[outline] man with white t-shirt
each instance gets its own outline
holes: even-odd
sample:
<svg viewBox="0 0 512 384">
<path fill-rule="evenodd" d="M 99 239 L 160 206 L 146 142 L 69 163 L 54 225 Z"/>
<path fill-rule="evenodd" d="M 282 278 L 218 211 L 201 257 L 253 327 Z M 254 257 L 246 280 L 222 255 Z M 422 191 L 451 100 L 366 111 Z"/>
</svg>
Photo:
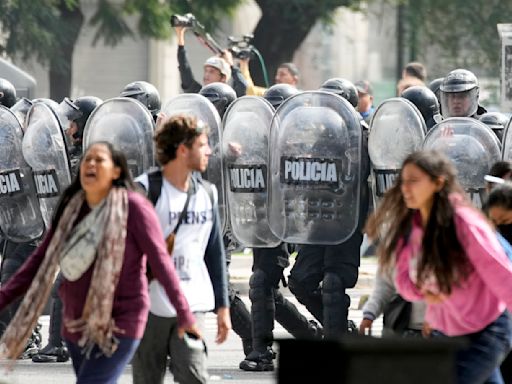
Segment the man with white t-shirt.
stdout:
<svg viewBox="0 0 512 384">
<path fill-rule="evenodd" d="M 217 315 L 218 329 L 216 343 L 224 342 L 231 327 L 227 286 L 227 271 L 217 206 L 217 191 L 214 186 L 192 176 L 193 171 L 202 172 L 206 170 L 211 149 L 208 144 L 207 127 L 194 117 L 179 115 L 164 120 L 155 134 L 157 160 L 162 166 L 158 172 L 140 175 L 136 180 L 145 187 L 155 206 L 165 236 L 175 235 L 171 254 L 181 281 L 181 287 L 200 327 L 204 329 L 205 313 L 214 310 Z M 186 334 L 183 339 L 178 336 L 176 312 L 166 296 L 163 288 L 155 279 L 149 283 L 150 297 L 150 311 L 144 336 L 133 360 L 133 383 L 138 384 L 154 384 L 163 383 L 169 357 L 171 370 L 177 383 L 203 383 L 207 382 L 206 349 L 203 340 L 197 340 Z M 155 187 L 157 182 L 157 198 L 152 197 Z"/>
</svg>

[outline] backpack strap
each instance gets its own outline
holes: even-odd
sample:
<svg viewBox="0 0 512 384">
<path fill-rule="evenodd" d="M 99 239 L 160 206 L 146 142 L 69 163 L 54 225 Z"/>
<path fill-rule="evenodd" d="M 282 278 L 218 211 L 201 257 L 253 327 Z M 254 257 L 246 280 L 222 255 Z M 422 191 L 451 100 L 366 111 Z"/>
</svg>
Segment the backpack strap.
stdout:
<svg viewBox="0 0 512 384">
<path fill-rule="evenodd" d="M 163 177 L 161 169 L 159 169 L 152 172 L 148 173 L 148 188 L 147 195 L 149 199 L 155 207 L 160 196 L 163 182 Z"/>
</svg>

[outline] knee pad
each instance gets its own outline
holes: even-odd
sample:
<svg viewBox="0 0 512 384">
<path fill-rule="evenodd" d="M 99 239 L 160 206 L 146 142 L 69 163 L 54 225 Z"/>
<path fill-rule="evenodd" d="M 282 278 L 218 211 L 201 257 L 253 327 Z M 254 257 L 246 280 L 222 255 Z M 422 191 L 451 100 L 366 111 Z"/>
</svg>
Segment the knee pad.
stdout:
<svg viewBox="0 0 512 384">
<path fill-rule="evenodd" d="M 268 278 L 266 273 L 262 269 L 258 269 L 253 272 L 250 278 L 249 283 L 249 297 L 251 301 L 256 301 L 266 297 L 272 295 L 272 288 L 269 284 Z"/>
<path fill-rule="evenodd" d="M 301 302 L 320 295 L 319 283 L 317 281 L 307 280 L 299 280 L 290 275 L 288 281 L 288 287 L 295 297 Z"/>
<path fill-rule="evenodd" d="M 345 293 L 345 289 L 342 281 L 338 274 L 331 272 L 326 272 L 323 281 L 323 297 L 324 305 L 329 305 L 337 303 L 342 303 L 344 299 Z"/>
</svg>

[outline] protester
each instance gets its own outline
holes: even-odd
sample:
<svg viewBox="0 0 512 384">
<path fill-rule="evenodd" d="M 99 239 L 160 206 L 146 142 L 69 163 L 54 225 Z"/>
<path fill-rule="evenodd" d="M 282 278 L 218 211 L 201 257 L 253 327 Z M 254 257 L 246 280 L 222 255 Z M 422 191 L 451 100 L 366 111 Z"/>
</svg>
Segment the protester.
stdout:
<svg viewBox="0 0 512 384">
<path fill-rule="evenodd" d="M 64 277 L 58 292 L 64 304 L 62 333 L 70 353 L 78 383 L 115 383 L 135 351 L 143 334 L 149 306 L 147 281 L 145 271 L 146 257 L 154 272 L 155 278 L 162 283 L 167 294 L 177 309 L 181 336 L 186 331 L 201 337 L 194 318 L 179 286 L 179 279 L 167 251 L 154 209 L 146 198 L 136 192 L 124 155 L 105 142 L 91 144 L 81 161 L 79 174 L 63 193 L 50 228 L 44 240 L 19 271 L 0 290 L 0 310 L 27 290 L 20 308 L 0 340 L 0 349 L 3 358 L 15 359 L 19 355 L 47 300 L 59 266 Z"/>
<path fill-rule="evenodd" d="M 510 316 L 506 309 L 512 310 L 512 266 L 497 238 L 496 234 L 482 214 L 465 200 L 464 193 L 457 180 L 454 166 L 443 154 L 433 151 L 419 151 L 408 156 L 403 163 L 398 181 L 385 195 L 380 205 L 367 224 L 368 235 L 374 239 L 379 238 L 379 266 L 386 270 L 395 269 L 395 283 L 398 291 L 407 301 L 423 301 L 427 303 L 426 320 L 433 330 L 433 337 L 448 337 L 465 336 L 469 345 L 456 354 L 456 368 L 457 382 L 464 383 L 502 382 L 499 366 L 510 349 L 512 334 Z M 486 351 L 484 360 L 481 350 Z"/>
<path fill-rule="evenodd" d="M 146 189 L 157 210 L 162 238 L 172 239 L 171 255 L 176 265 L 182 288 L 201 328 L 205 326 L 205 314 L 213 310 L 217 315 L 217 343 L 224 342 L 231 327 L 228 296 L 226 260 L 222 240 L 218 210 L 217 191 L 214 185 L 193 176 L 193 172 L 202 172 L 206 170 L 211 152 L 208 142 L 208 127 L 201 121 L 189 116 L 177 115 L 163 119 L 155 136 L 157 159 L 162 168 L 158 171 L 141 175 L 137 179 Z M 150 280 L 150 292 L 151 306 L 145 333 L 133 360 L 133 381 L 137 384 L 152 384 L 163 383 L 169 359 L 175 381 L 182 383 L 206 383 L 208 379 L 206 360 L 206 347 L 202 341 L 192 340 L 188 337 L 183 340 L 179 337 L 179 319 L 176 306 L 170 302 L 160 281 Z"/>
</svg>

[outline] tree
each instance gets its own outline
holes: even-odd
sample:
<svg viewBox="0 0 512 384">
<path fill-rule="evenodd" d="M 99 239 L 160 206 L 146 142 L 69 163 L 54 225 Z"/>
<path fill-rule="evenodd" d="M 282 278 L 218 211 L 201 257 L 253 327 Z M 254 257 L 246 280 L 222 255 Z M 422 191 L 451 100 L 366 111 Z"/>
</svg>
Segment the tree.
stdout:
<svg viewBox="0 0 512 384">
<path fill-rule="evenodd" d="M 335 10 L 340 7 L 358 8 L 361 4 L 361 0 L 255 0 L 261 11 L 262 15 L 253 33 L 254 37 L 253 43 L 258 49 L 264 58 L 269 75 L 273 75 L 281 63 L 292 61 L 295 52 L 309 33 L 317 21 L 322 20 L 326 22 L 330 22 Z M 253 79 L 257 84 L 264 84 L 263 75 L 258 65 L 252 62 L 251 71 Z"/>
<path fill-rule="evenodd" d="M 0 53 L 24 59 L 34 58 L 40 63 L 49 67 L 50 89 L 50 97 L 57 101 L 70 94 L 72 77 L 72 59 L 75 45 L 84 22 L 79 0 L 11 0 L 0 2 L 0 24 L 4 39 L 0 41 Z M 171 32 L 169 25 L 169 17 L 174 13 L 182 14 L 192 12 L 207 30 L 214 31 L 226 15 L 232 15 L 237 6 L 244 0 L 165 0 L 97 0 L 97 9 L 90 23 L 96 27 L 94 42 L 102 40 L 108 45 L 115 46 L 124 38 L 137 36 L 161 39 L 168 38 Z M 269 73 L 274 73 L 280 63 L 292 60 L 294 53 L 319 18 L 328 21 L 334 10 L 341 6 L 357 6 L 362 0 L 255 0 L 263 14 L 254 31 L 254 44 L 260 51 L 265 60 Z M 124 19 L 125 15 L 136 15 L 139 19 L 136 31 L 131 30 Z M 263 77 L 259 67 L 254 66 L 254 78 L 257 83 L 263 84 Z"/>
<path fill-rule="evenodd" d="M 0 41 L 0 52 L 13 57 L 17 56 L 25 60 L 32 58 L 49 67 L 50 97 L 59 101 L 70 94 L 72 77 L 72 59 L 75 45 L 84 22 L 79 0 L 11 0 L 9 1 L 0 1 L 0 24 L 4 39 Z M 116 1 L 98 0 L 96 11 L 90 22 L 97 27 L 94 42 L 102 40 L 108 45 L 115 46 L 125 37 L 135 37 L 168 38 L 171 32 L 169 24 L 170 15 L 174 12 L 182 12 L 189 9 L 187 0 L 170 0 L 166 3 L 159 0 L 132 0 Z M 193 1 L 197 14 L 208 18 L 208 27 L 219 23 L 222 16 L 233 11 L 234 7 L 239 4 L 240 0 L 217 0 L 213 2 L 208 0 Z M 139 17 L 137 31 L 132 31 L 123 17 L 127 15 L 135 15 Z"/>
<path fill-rule="evenodd" d="M 426 47 L 434 47 L 436 54 L 436 62 L 452 68 L 459 67 L 474 67 L 482 69 L 485 75 L 495 75 L 499 72 L 500 40 L 496 25 L 500 23 L 510 23 L 512 19 L 512 2 L 497 0 L 450 0 L 402 0 L 404 11 L 405 47 L 409 54 L 407 58 L 408 61 L 427 59 L 426 55 L 433 51 Z"/>
</svg>

